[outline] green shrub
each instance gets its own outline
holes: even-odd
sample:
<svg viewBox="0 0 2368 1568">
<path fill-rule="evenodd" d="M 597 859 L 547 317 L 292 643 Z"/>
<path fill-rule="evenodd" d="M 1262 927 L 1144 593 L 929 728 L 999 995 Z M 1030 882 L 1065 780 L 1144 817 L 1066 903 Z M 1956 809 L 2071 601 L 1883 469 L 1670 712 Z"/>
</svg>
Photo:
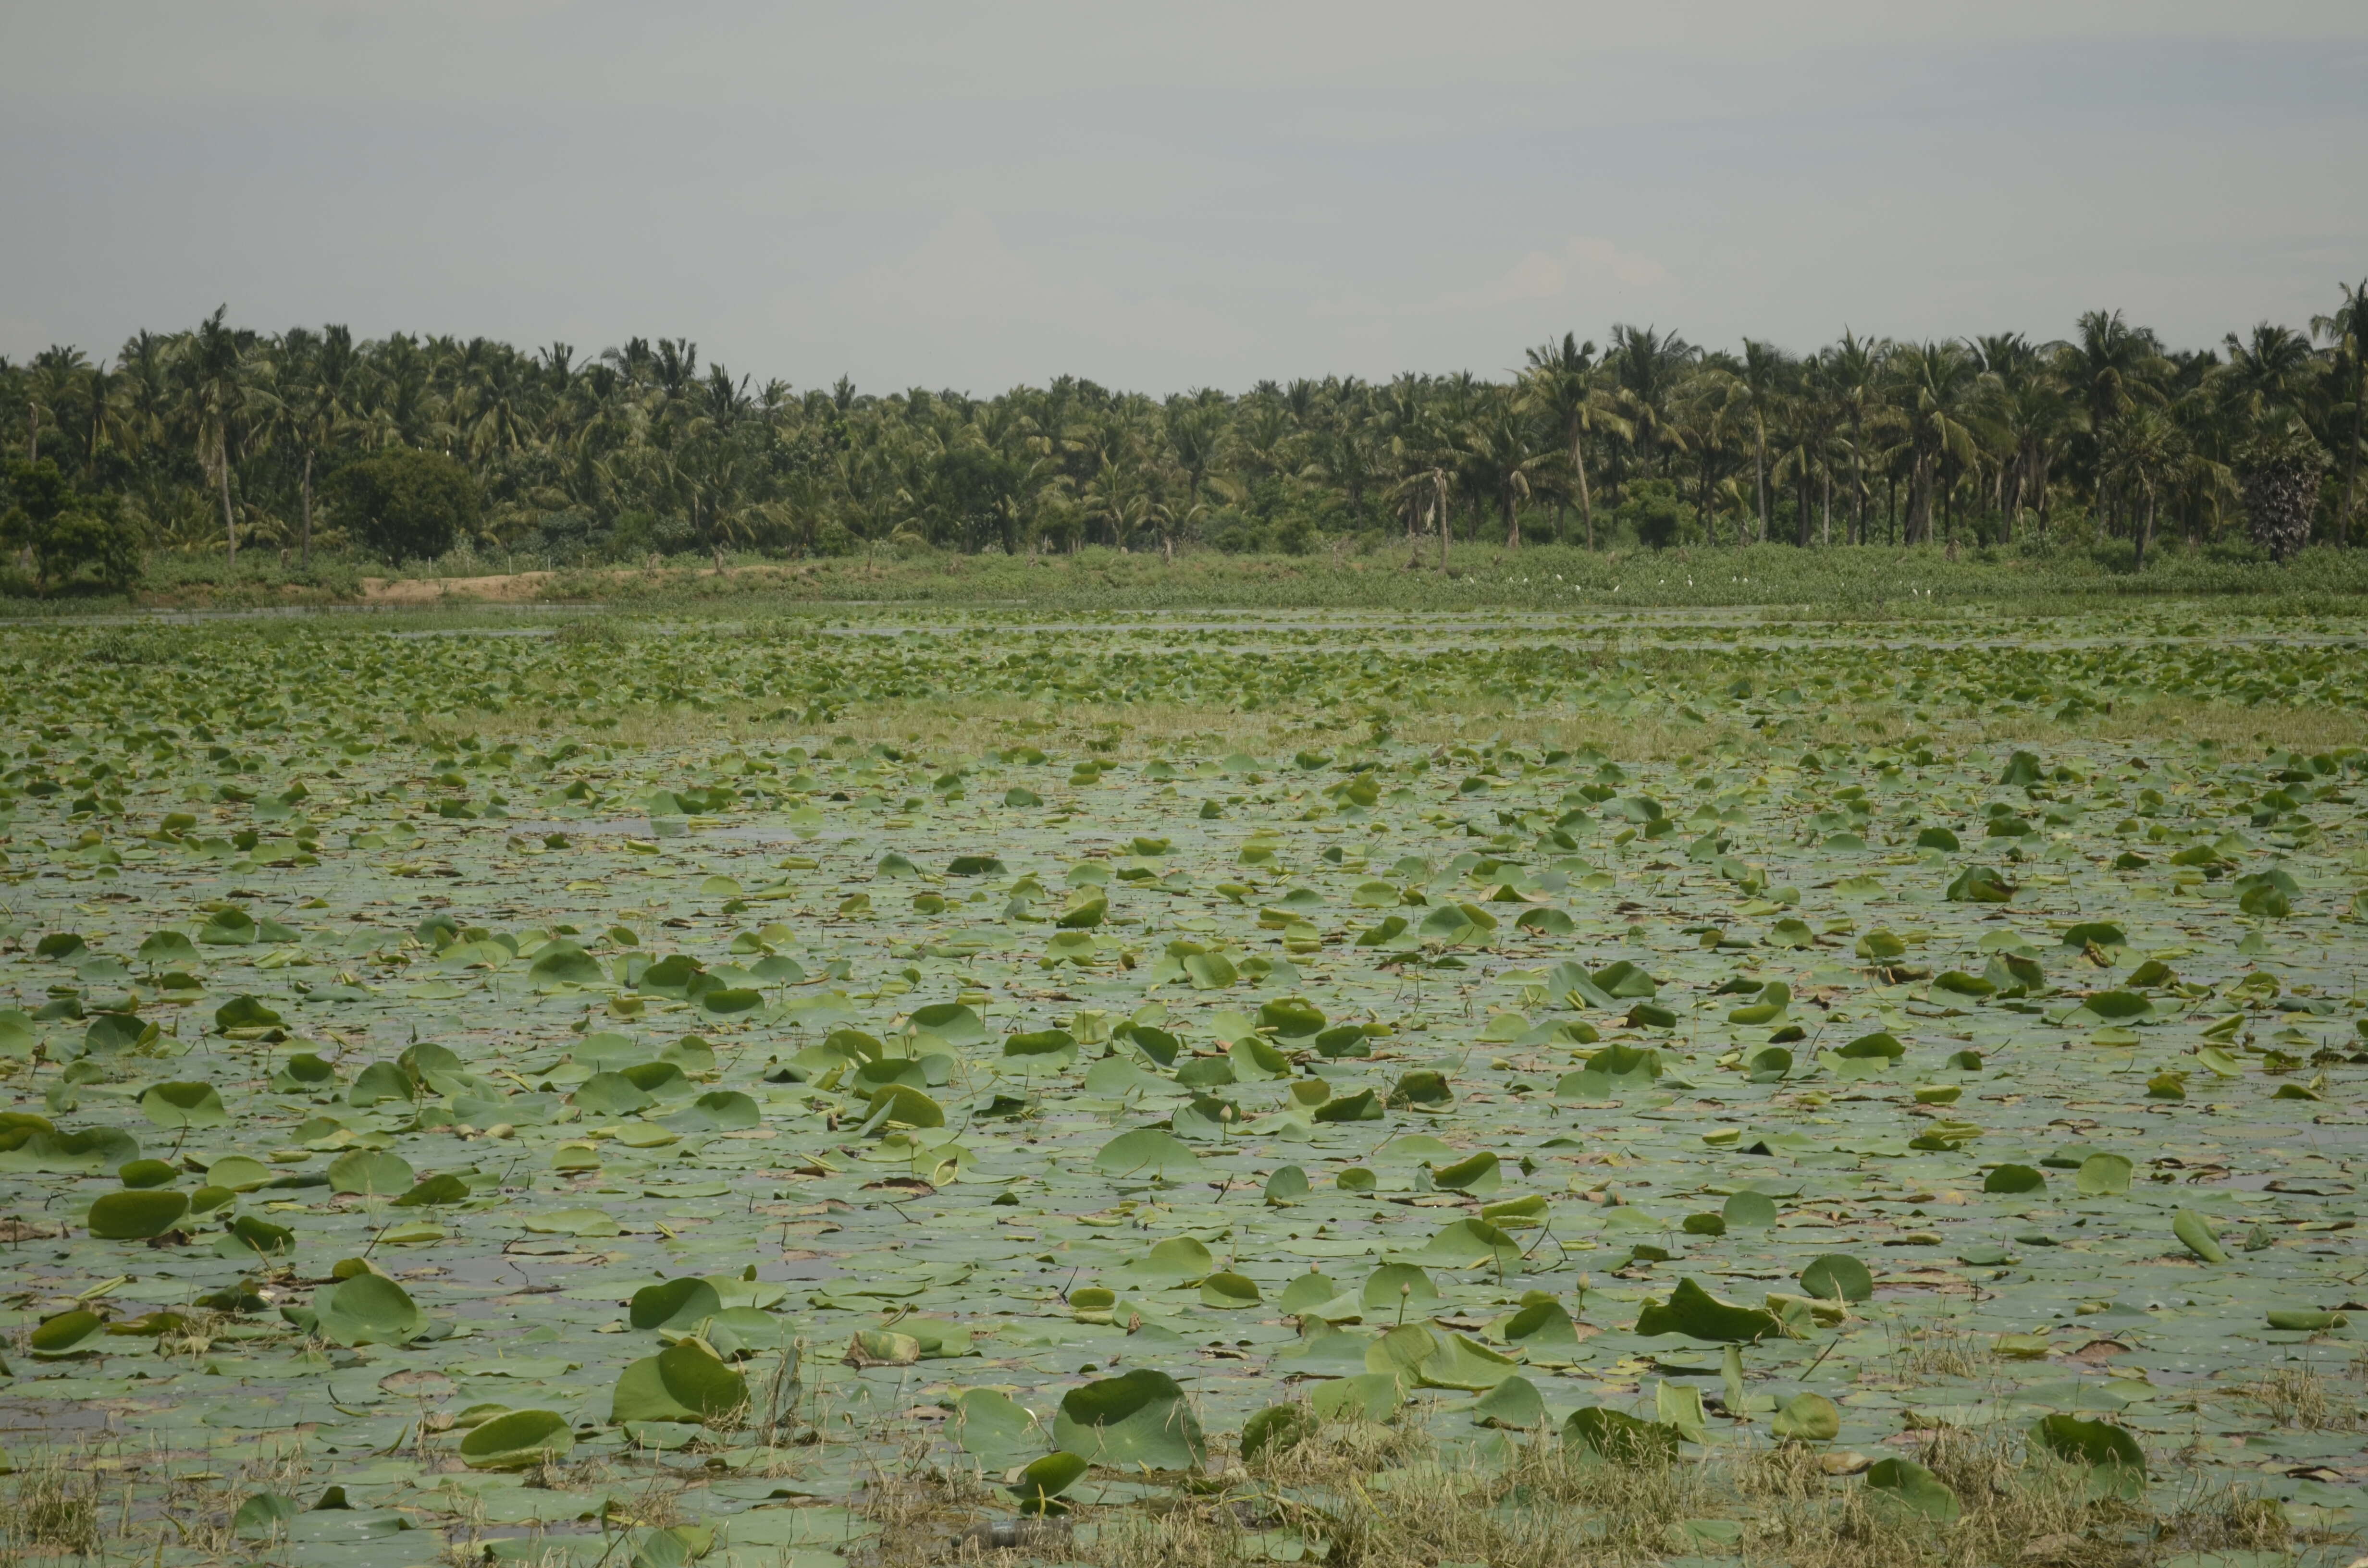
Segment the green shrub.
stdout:
<svg viewBox="0 0 2368 1568">
<path fill-rule="evenodd" d="M 461 464 L 440 454 L 408 449 L 393 449 L 348 465 L 335 475 L 327 488 L 331 505 L 359 540 L 391 562 L 434 558 L 451 549 L 456 540 L 475 530 L 482 511 L 476 483 Z"/>
</svg>

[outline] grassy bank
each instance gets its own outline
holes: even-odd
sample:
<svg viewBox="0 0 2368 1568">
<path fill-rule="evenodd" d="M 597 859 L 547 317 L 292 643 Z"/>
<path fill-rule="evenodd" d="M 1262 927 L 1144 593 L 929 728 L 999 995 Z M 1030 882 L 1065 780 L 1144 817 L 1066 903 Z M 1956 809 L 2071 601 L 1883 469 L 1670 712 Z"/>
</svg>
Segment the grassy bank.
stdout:
<svg viewBox="0 0 2368 1568">
<path fill-rule="evenodd" d="M 545 570 L 535 558 L 457 555 L 405 573 L 350 561 L 319 561 L 308 571 L 250 556 L 233 575 L 217 557 L 158 557 L 134 596 L 0 599 L 0 612 L 17 617 L 120 613 L 130 609 L 246 608 L 346 604 L 421 607 L 471 600 L 502 603 L 598 603 L 688 608 L 733 601 L 1014 608 L 1071 611 L 1235 608 L 1430 610 L 1798 606 L 1880 619 L 1941 605 L 1990 600 L 2024 606 L 2166 597 L 2332 599 L 2368 595 L 2368 552 L 2315 550 L 2284 565 L 2235 551 L 2162 551 L 2137 572 L 2124 551 L 1965 551 L 1845 547 L 1804 551 L 1782 545 L 1604 553 L 1553 545 L 1512 552 L 1498 548 L 1461 546 L 1442 572 L 1432 549 L 1415 559 L 1395 544 L 1296 556 L 1192 551 L 1173 559 L 1091 549 L 1071 555 L 966 555 L 934 551 L 791 562 L 692 557 L 654 565 Z"/>
</svg>

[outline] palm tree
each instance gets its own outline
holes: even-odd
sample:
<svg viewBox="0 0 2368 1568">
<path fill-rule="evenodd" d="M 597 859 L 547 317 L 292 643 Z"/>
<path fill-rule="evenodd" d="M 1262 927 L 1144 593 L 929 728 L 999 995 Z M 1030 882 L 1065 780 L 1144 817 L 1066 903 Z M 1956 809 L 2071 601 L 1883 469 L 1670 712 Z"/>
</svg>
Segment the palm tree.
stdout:
<svg viewBox="0 0 2368 1568">
<path fill-rule="evenodd" d="M 2226 408 L 2229 426 L 2238 434 L 2237 466 L 2243 473 L 2255 528 L 2281 560 L 2307 540 L 2327 445 L 2310 426 L 2311 403 L 2311 393 L 2321 389 L 2318 360 L 2306 339 L 2286 328 L 2263 321 L 2242 341 L 2233 333 L 2224 339 L 2229 360 L 2212 374 Z"/>
<path fill-rule="evenodd" d="M 2009 539 L 2027 505 L 2044 518 L 2050 468 L 2070 420 L 2070 407 L 2055 378 L 2041 372 L 2012 381 L 1994 381 L 1985 413 L 2001 448 L 1999 508 L 2005 536 Z"/>
<path fill-rule="evenodd" d="M 1475 489 L 1494 498 L 1501 506 L 1506 527 L 1506 549 L 1517 551 L 1520 546 L 1519 506 L 1544 481 L 1543 472 L 1559 454 L 1540 443 L 1538 431 L 1520 403 L 1508 396 L 1463 433 L 1464 471 Z"/>
<path fill-rule="evenodd" d="M 2349 437 L 2341 454 L 2345 473 L 2337 512 L 2337 543 L 2347 547 L 2362 447 L 2368 445 L 2368 278 L 2354 285 L 2339 285 L 2343 301 L 2332 314 L 2313 317 L 2311 330 L 2328 343 L 2334 353 L 2329 373 L 2340 414 L 2349 412 Z"/>
<path fill-rule="evenodd" d="M 2057 372 L 2082 410 L 2091 461 L 2096 467 L 2098 499 L 2110 527 L 2112 519 L 2113 488 L 2101 472 L 2102 433 L 2123 409 L 2138 402 L 2162 403 L 2161 382 L 2171 368 L 2151 329 L 2129 327 L 2119 312 L 2089 311 L 2078 319 L 2077 341 L 2061 346 L 2056 352 Z"/>
<path fill-rule="evenodd" d="M 102 364 L 93 366 L 84 377 L 85 471 L 92 486 L 98 484 L 98 454 L 102 445 L 111 443 L 120 447 L 127 442 L 131 429 L 125 405 L 132 388 L 131 375 L 120 369 L 111 370 Z"/>
<path fill-rule="evenodd" d="M 1799 489 L 1795 545 L 1805 547 L 1809 541 L 1808 489 L 1812 476 L 1819 491 L 1819 543 L 1830 548 L 1836 446 L 1848 411 L 1830 375 L 1829 356 L 1822 351 L 1804 362 L 1800 392 L 1793 406 L 1794 446 L 1803 460 L 1795 474 Z"/>
<path fill-rule="evenodd" d="M 532 440 L 528 401 L 533 390 L 523 382 L 518 367 L 507 356 L 485 361 L 475 368 L 469 385 L 457 394 L 472 454 L 483 459 L 489 454 L 498 457 L 514 455 Z"/>
<path fill-rule="evenodd" d="M 2083 403 L 2092 433 L 2100 434 L 2123 408 L 2136 401 L 2160 402 L 2157 382 L 2168 366 L 2152 330 L 2127 326 L 2121 312 L 2089 311 L 2079 318 L 2078 341 L 2058 348 L 2058 371 Z"/>
<path fill-rule="evenodd" d="M 1846 429 L 1851 469 L 1850 489 L 1852 504 L 1850 531 L 1860 545 L 1868 543 L 1864 466 L 1867 425 L 1879 410 L 1879 381 L 1888 344 L 1860 339 L 1847 327 L 1840 342 L 1823 355 L 1823 378 L 1829 395 L 1837 402 Z"/>
<path fill-rule="evenodd" d="M 165 443 L 176 406 L 172 368 L 176 346 L 173 338 L 142 329 L 127 341 L 118 354 L 119 372 L 126 382 L 121 396 L 124 414 L 123 440 L 135 449 L 154 448 Z"/>
<path fill-rule="evenodd" d="M 1970 406 L 1977 374 L 1972 356 L 1958 343 L 1930 343 L 1899 347 L 1894 355 L 1894 406 L 1907 431 L 1910 469 L 1909 509 L 1905 540 L 1909 543 L 1930 543 L 1935 494 L 1949 460 L 1969 464 L 1977 460 L 1978 447 Z"/>
<path fill-rule="evenodd" d="M 1705 355 L 1684 380 L 1675 400 L 1674 412 L 1682 444 L 1696 456 L 1696 511 L 1702 523 L 1707 542 L 1716 545 L 1716 517 L 1726 508 L 1715 504 L 1713 498 L 1726 499 L 1731 474 L 1720 472 L 1722 464 L 1739 466 L 1743 453 L 1735 439 L 1743 425 L 1744 403 L 1738 361 L 1731 354 Z M 1752 505 L 1748 498 L 1735 510 L 1736 546 L 1748 542 Z"/>
<path fill-rule="evenodd" d="M 1170 410 L 1166 435 L 1185 473 L 1185 494 L 1196 503 L 1212 466 L 1218 459 L 1225 428 L 1224 403 L 1194 399 Z"/>
<path fill-rule="evenodd" d="M 1633 426 L 1618 415 L 1611 400 L 1600 383 L 1594 343 L 1581 343 L 1566 331 L 1559 344 L 1552 342 L 1526 350 L 1528 388 L 1532 405 L 1547 415 L 1563 434 L 1582 517 L 1586 546 L 1591 551 L 1596 546 L 1589 484 L 1585 457 L 1585 437 L 1599 429 L 1625 439 L 1633 434 Z"/>
<path fill-rule="evenodd" d="M 293 447 L 300 460 L 300 561 L 309 570 L 313 518 L 313 471 L 318 456 L 336 443 L 354 418 L 349 401 L 358 359 L 348 327 L 331 324 L 318 337 L 299 329 L 281 335 L 267 422 L 271 437 Z"/>
<path fill-rule="evenodd" d="M 87 358 L 76 347 L 53 345 L 36 354 L 28 368 L 27 412 L 28 421 L 28 462 L 39 462 L 40 430 L 44 420 L 63 431 L 65 427 L 63 413 L 78 394 L 90 368 Z"/>
<path fill-rule="evenodd" d="M 2283 326 L 2263 322 L 2256 324 L 2246 340 L 2230 332 L 2223 339 L 2229 357 L 2218 378 L 2240 419 L 2256 425 L 2292 415 L 2306 394 L 2318 365 L 2306 337 Z"/>
<path fill-rule="evenodd" d="M 1770 525 L 1770 505 L 1768 481 L 1768 426 L 1790 387 L 1794 362 L 1789 355 L 1767 343 L 1746 338 L 1739 383 L 1752 429 L 1755 493 L 1758 519 L 1758 542 L 1766 542 Z"/>
<path fill-rule="evenodd" d="M 1631 428 L 1631 437 L 1638 455 L 1639 469 L 1645 477 L 1654 477 L 1653 464 L 1657 448 L 1677 435 L 1669 427 L 1669 403 L 1685 369 L 1697 356 L 1695 348 L 1675 334 L 1660 335 L 1651 326 L 1642 329 L 1616 324 L 1611 330 L 1611 346 L 1606 359 L 1613 374 L 1617 402 Z"/>
<path fill-rule="evenodd" d="M 2132 530 L 2135 544 L 2134 570 L 2142 571 L 2154 531 L 2160 491 L 2176 483 L 2187 455 L 2184 438 L 2171 419 L 2159 406 L 2141 405 L 2129 409 L 2109 426 L 2100 447 L 2103 471 L 2126 486 L 2138 503 Z"/>
<path fill-rule="evenodd" d="M 1339 492 L 1352 517 L 1363 516 L 1367 491 L 1377 477 L 1383 454 L 1376 431 L 1368 419 L 1357 382 L 1346 384 L 1347 397 L 1333 403 L 1310 434 L 1308 476 L 1321 478 Z"/>
<path fill-rule="evenodd" d="M 177 380 L 193 417 L 199 462 L 217 486 L 224 530 L 229 568 L 235 571 L 237 533 L 230 489 L 232 449 L 240 437 L 248 411 L 248 355 L 253 334 L 225 327 L 226 306 L 221 306 L 184 340 L 176 363 Z"/>
</svg>

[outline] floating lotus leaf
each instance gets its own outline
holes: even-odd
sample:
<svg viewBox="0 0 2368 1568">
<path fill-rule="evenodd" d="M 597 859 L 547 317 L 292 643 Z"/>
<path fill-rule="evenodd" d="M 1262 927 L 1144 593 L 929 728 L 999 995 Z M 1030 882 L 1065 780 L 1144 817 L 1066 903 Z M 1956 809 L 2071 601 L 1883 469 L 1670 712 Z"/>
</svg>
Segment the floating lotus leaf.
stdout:
<svg viewBox="0 0 2368 1568">
<path fill-rule="evenodd" d="M 1587 1406 L 1572 1412 L 1564 1424 L 1565 1441 L 1581 1445 L 1597 1456 L 1612 1463 L 1641 1466 L 1668 1463 L 1675 1459 L 1682 1437 L 1676 1428 L 1658 1422 L 1649 1422 L 1603 1406 Z"/>
<path fill-rule="evenodd" d="M 955 1401 L 947 1426 L 947 1437 L 987 1471 L 1008 1470 L 1039 1453 L 1047 1446 L 1048 1437 L 1033 1415 L 1005 1393 L 992 1389 L 973 1389 L 963 1392 Z"/>
<path fill-rule="evenodd" d="M 1925 1468 L 1908 1460 L 1896 1457 L 1879 1460 L 1866 1471 L 1865 1483 L 1871 1493 L 1899 1511 L 1935 1522 L 1944 1523 L 1955 1520 L 1963 1510 L 1957 1494 Z"/>
<path fill-rule="evenodd" d="M 1170 1133 L 1157 1129 L 1141 1129 L 1120 1135 L 1103 1145 L 1094 1157 L 1093 1167 L 1106 1175 L 1121 1176 L 1157 1176 L 1189 1170 L 1197 1165 L 1200 1158 L 1190 1146 Z"/>
<path fill-rule="evenodd" d="M 327 1172 L 330 1187 L 336 1192 L 381 1197 L 407 1193 L 416 1179 L 411 1165 L 400 1156 L 387 1152 L 358 1149 L 349 1151 L 331 1163 Z"/>
<path fill-rule="evenodd" d="M 159 1236 L 171 1230 L 189 1210 L 189 1196 L 180 1191 L 154 1189 L 116 1191 L 101 1195 L 91 1205 L 85 1221 L 92 1236 L 108 1240 L 137 1240 Z"/>
<path fill-rule="evenodd" d="M 1295 1403 L 1265 1407 L 1249 1417 L 1244 1424 L 1238 1449 L 1245 1462 L 1254 1462 L 1269 1455 L 1284 1454 L 1314 1436 L 1318 1425 L 1309 1408 Z"/>
<path fill-rule="evenodd" d="M 1098 1464 L 1121 1469 L 1187 1470 L 1201 1464 L 1206 1450 L 1199 1423 L 1181 1387 L 1165 1373 L 1144 1369 L 1087 1383 L 1064 1396 L 1054 1421 L 1053 1437 L 1061 1448 Z"/>
<path fill-rule="evenodd" d="M 1818 1256 L 1802 1270 L 1799 1279 L 1804 1293 L 1817 1300 L 1856 1302 L 1872 1299 L 1874 1282 L 1865 1265 L 1849 1255 L 1828 1254 Z"/>
<path fill-rule="evenodd" d="M 154 1085 L 141 1095 L 139 1102 L 142 1112 L 153 1124 L 168 1129 L 211 1128 L 225 1125 L 230 1117 L 220 1094 L 211 1085 L 197 1082 L 169 1082 Z"/>
<path fill-rule="evenodd" d="M 465 1465 L 473 1470 L 514 1470 L 529 1468 L 564 1458 L 574 1448 L 574 1434 L 565 1418 L 547 1410 L 520 1410 L 508 1413 L 472 1427 L 461 1438 L 460 1454 Z"/>
<path fill-rule="evenodd" d="M 1782 1438 L 1816 1442 L 1830 1441 L 1839 1435 L 1841 1419 L 1839 1408 L 1826 1395 L 1805 1391 L 1793 1396 L 1777 1412 L 1771 1423 L 1773 1434 Z"/>
</svg>

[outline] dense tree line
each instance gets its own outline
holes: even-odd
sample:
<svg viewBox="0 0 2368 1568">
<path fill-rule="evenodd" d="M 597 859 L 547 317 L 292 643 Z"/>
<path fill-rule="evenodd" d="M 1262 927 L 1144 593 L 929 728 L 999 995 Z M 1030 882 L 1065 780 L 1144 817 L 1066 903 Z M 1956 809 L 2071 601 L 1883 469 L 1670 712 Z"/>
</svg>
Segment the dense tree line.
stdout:
<svg viewBox="0 0 2368 1568">
<path fill-rule="evenodd" d="M 2156 540 L 2249 539 L 2283 558 L 2308 540 L 2353 543 L 2368 379 L 2368 279 L 2302 330 L 2264 323 L 2211 350 L 2175 350 L 2118 312 L 2091 312 L 2060 342 L 2008 334 L 1938 343 L 1843 337 L 1807 355 L 1746 338 L 1739 352 L 1707 350 L 1656 328 L 1613 325 L 1601 346 L 1571 335 L 1534 348 L 1504 379 L 1406 374 L 1382 384 L 1334 378 L 1152 398 L 1068 378 L 983 399 L 954 392 L 756 387 L 682 340 L 637 338 L 587 358 L 562 342 L 528 353 L 494 341 L 396 335 L 359 343 L 341 326 L 258 335 L 213 315 L 186 333 L 138 333 L 108 361 L 61 346 L 0 367 L 0 449 L 17 503 L 6 512 L 20 566 L 47 579 L 105 535 L 117 577 L 138 549 L 359 552 L 396 559 L 435 554 L 457 542 L 574 562 L 684 552 L 841 553 L 916 543 L 950 550 L 1311 550 L 1338 539 L 1405 534 L 1427 555 L 1462 539 L 1625 544 L 2009 542 L 2066 532 L 2130 540 L 2139 565 Z"/>
</svg>

